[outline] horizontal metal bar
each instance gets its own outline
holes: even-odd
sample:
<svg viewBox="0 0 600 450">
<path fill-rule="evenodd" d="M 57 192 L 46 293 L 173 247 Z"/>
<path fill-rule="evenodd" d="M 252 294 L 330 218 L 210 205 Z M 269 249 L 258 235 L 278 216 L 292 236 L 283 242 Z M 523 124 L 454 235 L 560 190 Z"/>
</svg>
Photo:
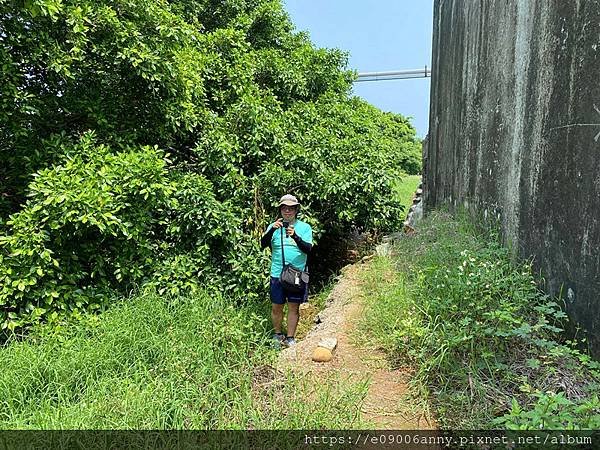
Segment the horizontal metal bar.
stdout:
<svg viewBox="0 0 600 450">
<path fill-rule="evenodd" d="M 374 72 L 369 72 L 359 73 L 356 82 L 368 81 L 391 80 L 397 79 L 418 78 L 425 78 L 431 76 L 431 69 L 426 66 L 421 69 L 415 69 L 396 71 Z"/>
<path fill-rule="evenodd" d="M 383 77 L 367 78 L 363 78 L 355 80 L 356 83 L 362 82 L 379 81 L 393 80 L 402 79 L 409 79 L 426 78 L 430 78 L 430 76 L 426 76 L 423 74 L 419 76 L 416 75 L 410 76 Z"/>
<path fill-rule="evenodd" d="M 431 69 L 426 66 L 424 68 L 407 70 L 393 71 L 373 72 L 369 72 L 359 73 L 357 77 L 374 76 L 383 76 L 394 75 L 417 74 L 422 74 L 426 72 L 429 73 L 431 72 Z"/>
</svg>

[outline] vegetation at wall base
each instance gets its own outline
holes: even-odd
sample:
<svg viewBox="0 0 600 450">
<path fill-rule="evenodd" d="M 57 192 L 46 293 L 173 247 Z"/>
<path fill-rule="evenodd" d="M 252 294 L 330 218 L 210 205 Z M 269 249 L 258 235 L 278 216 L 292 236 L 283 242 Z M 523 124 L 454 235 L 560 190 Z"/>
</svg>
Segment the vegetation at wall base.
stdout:
<svg viewBox="0 0 600 450">
<path fill-rule="evenodd" d="M 431 399 L 441 427 L 459 429 L 597 429 L 600 425 L 600 403 L 598 397 L 600 382 L 600 364 L 576 349 L 575 343 L 564 337 L 563 326 L 567 318 L 555 300 L 539 292 L 529 264 L 514 263 L 493 232 L 480 232 L 464 217 L 453 218 L 446 213 L 433 212 L 420 224 L 417 234 L 399 239 L 394 246 L 394 257 L 378 257 L 365 274 L 364 282 L 369 301 L 361 330 L 386 351 L 394 366 L 409 365 L 415 368 L 414 388 Z"/>
</svg>

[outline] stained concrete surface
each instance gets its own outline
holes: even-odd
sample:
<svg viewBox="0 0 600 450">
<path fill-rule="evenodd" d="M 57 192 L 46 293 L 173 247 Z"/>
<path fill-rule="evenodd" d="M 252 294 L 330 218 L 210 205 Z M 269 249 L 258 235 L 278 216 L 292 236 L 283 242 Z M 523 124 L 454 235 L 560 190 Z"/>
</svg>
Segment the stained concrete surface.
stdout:
<svg viewBox="0 0 600 450">
<path fill-rule="evenodd" d="M 545 0 L 436 0 L 434 11 L 433 60 L 429 134 L 425 152 L 424 185 L 425 209 L 442 205 L 454 208 L 464 206 L 486 219 L 499 221 L 506 243 L 522 258 L 533 257 L 534 266 L 545 279 L 544 289 L 551 295 L 563 294 L 568 314 L 586 330 L 594 355 L 600 356 L 600 24 L 600 0 L 549 1 Z"/>
</svg>

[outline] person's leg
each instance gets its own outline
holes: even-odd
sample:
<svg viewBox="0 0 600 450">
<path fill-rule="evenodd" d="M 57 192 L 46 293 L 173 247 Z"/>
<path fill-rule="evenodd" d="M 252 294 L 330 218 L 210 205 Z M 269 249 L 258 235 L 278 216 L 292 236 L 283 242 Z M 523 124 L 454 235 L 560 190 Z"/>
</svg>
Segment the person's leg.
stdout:
<svg viewBox="0 0 600 450">
<path fill-rule="evenodd" d="M 272 309 L 271 313 L 272 319 L 272 324 L 276 335 L 281 334 L 282 323 L 283 317 L 283 310 L 285 302 L 285 295 L 281 285 L 277 279 L 272 277 L 270 283 L 270 293 L 272 304 Z"/>
<path fill-rule="evenodd" d="M 295 336 L 296 330 L 300 315 L 299 310 L 300 304 L 308 301 L 308 285 L 305 285 L 304 293 L 300 294 L 288 295 L 288 307 L 287 334 L 286 332 L 287 338 L 294 338 Z M 293 339 L 291 340 L 295 343 Z"/>
<path fill-rule="evenodd" d="M 280 334 L 282 325 L 283 315 L 283 311 L 284 305 L 282 304 L 272 303 L 272 313 L 271 311 L 272 318 L 272 322 L 275 334 Z"/>
<path fill-rule="evenodd" d="M 299 309 L 300 303 L 291 301 L 288 301 L 287 329 L 286 335 L 289 337 L 295 337 L 296 328 L 299 320 Z"/>
</svg>

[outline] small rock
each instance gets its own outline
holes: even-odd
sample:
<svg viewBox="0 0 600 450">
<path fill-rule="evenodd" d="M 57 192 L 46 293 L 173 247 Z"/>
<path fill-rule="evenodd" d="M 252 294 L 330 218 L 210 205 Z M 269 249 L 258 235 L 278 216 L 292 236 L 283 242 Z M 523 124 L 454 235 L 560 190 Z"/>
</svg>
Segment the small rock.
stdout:
<svg viewBox="0 0 600 450">
<path fill-rule="evenodd" d="M 423 205 L 424 204 L 421 203 L 417 204 L 414 211 L 413 212 L 413 216 L 412 220 L 413 224 L 415 224 L 421 220 L 423 216 Z"/>
<path fill-rule="evenodd" d="M 336 348 L 337 344 L 337 338 L 335 337 L 331 337 L 327 338 L 324 338 L 319 342 L 318 347 L 326 348 L 327 349 L 331 351 L 332 351 Z"/>
<path fill-rule="evenodd" d="M 330 362 L 333 356 L 332 351 L 326 348 L 318 347 L 313 351 L 312 359 L 313 361 L 318 362 Z"/>
<path fill-rule="evenodd" d="M 386 256 L 390 254 L 391 252 L 391 248 L 390 243 L 383 243 L 377 246 L 376 247 L 376 254 L 380 256 Z"/>
<path fill-rule="evenodd" d="M 417 195 L 421 195 L 423 192 L 424 191 L 420 188 L 418 189 L 417 189 L 416 193 Z"/>
<path fill-rule="evenodd" d="M 375 254 L 370 254 L 372 255 L 367 255 L 361 258 L 361 262 L 366 262 L 374 258 Z"/>
</svg>

